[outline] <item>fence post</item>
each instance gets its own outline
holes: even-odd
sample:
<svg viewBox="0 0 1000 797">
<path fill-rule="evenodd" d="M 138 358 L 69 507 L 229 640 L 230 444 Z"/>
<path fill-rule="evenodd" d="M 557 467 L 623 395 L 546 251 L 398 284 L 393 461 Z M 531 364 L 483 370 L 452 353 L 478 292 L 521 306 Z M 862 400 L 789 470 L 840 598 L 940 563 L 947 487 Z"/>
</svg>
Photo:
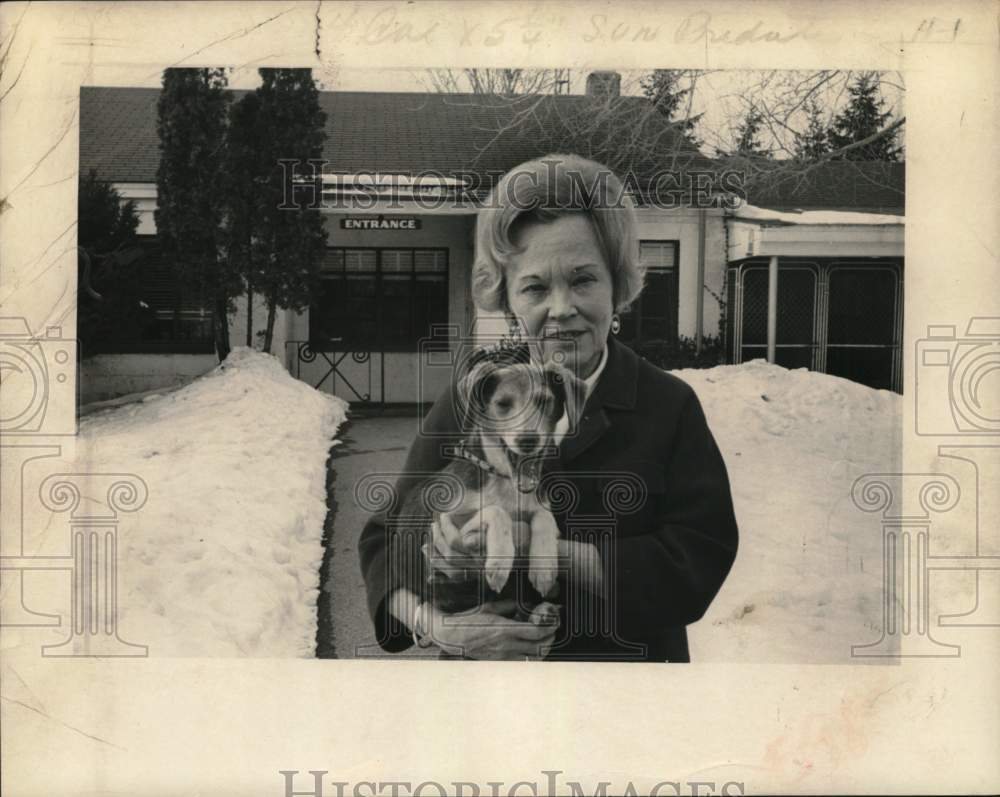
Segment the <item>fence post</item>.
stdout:
<svg viewBox="0 0 1000 797">
<path fill-rule="evenodd" d="M 770 256 L 768 275 L 767 335 L 767 359 L 770 364 L 775 363 L 776 351 L 776 331 L 777 309 L 778 279 L 778 256 Z"/>
</svg>

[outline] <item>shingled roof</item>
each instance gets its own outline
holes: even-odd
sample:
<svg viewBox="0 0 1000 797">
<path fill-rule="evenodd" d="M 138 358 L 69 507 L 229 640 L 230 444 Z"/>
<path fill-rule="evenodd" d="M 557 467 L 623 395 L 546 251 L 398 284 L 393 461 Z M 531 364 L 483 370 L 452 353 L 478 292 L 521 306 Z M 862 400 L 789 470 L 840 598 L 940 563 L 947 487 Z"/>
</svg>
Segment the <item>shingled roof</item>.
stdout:
<svg viewBox="0 0 1000 797">
<path fill-rule="evenodd" d="M 615 97 L 615 119 L 631 118 L 632 124 L 599 125 L 586 128 L 586 140 L 572 140 L 572 133 L 588 124 L 588 109 L 596 99 L 585 95 L 507 98 L 468 94 L 365 92 L 320 92 L 320 104 L 327 115 L 325 156 L 330 173 L 355 173 L 365 171 L 412 174 L 431 170 L 446 174 L 470 170 L 485 176 L 506 171 L 521 162 L 572 146 L 576 153 L 601 160 L 603 155 L 621 153 L 638 140 L 645 142 L 641 154 L 656 151 L 662 157 L 658 163 L 635 156 L 632 161 L 641 168 L 652 169 L 663 164 L 662 155 L 670 155 L 683 167 L 711 168 L 711 161 L 687 143 L 639 97 Z M 156 123 L 159 88 L 81 87 L 80 164 L 82 174 L 94 168 L 100 179 L 112 182 L 155 182 L 159 151 Z M 233 90 L 234 100 L 246 92 Z"/>
<path fill-rule="evenodd" d="M 325 155 L 330 173 L 376 172 L 410 174 L 432 171 L 447 175 L 471 171 L 481 175 L 484 186 L 517 164 L 556 151 L 571 151 L 606 163 L 620 173 L 627 167 L 636 173 L 639 183 L 658 168 L 712 170 L 738 165 L 708 158 L 694 148 L 641 97 L 614 97 L 614 113 L 596 113 L 607 99 L 578 95 L 502 98 L 481 95 L 401 92 L 320 92 L 320 104 L 327 115 Z M 782 210 L 839 209 L 898 214 L 903 212 L 904 164 L 836 162 L 806 167 L 771 161 L 748 168 L 747 194 L 751 205 Z M 158 88 L 82 87 L 80 113 L 80 173 L 96 170 L 99 179 L 114 182 L 155 183 L 160 146 L 156 131 Z M 232 90 L 234 100 L 246 91 Z"/>
<path fill-rule="evenodd" d="M 859 212 L 903 215 L 905 203 L 905 162 L 832 161 L 816 164 L 803 164 L 790 161 L 765 161 L 742 166 L 748 175 L 746 182 L 747 202 L 753 206 L 785 211 L 830 210 L 841 209 Z M 734 168 L 741 168 L 740 164 L 734 164 Z"/>
</svg>

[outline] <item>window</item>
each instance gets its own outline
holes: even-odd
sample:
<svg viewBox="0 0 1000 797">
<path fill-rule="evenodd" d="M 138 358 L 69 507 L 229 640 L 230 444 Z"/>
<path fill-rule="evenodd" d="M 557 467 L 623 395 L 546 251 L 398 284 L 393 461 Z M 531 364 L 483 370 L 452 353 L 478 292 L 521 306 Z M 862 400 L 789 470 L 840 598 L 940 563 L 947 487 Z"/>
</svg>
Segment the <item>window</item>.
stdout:
<svg viewBox="0 0 1000 797">
<path fill-rule="evenodd" d="M 678 282 L 677 278 L 678 246 L 677 241 L 640 241 L 640 260 L 646 270 L 645 288 L 630 310 L 621 317 L 622 327 L 619 337 L 622 341 L 633 345 L 654 341 L 676 342 L 678 330 Z"/>
<path fill-rule="evenodd" d="M 428 336 L 433 325 L 445 325 L 448 319 L 448 266 L 446 249 L 355 249 L 329 248 L 325 256 L 320 293 L 310 309 L 310 341 L 314 347 L 332 349 L 350 347 L 360 350 L 415 351 L 419 340 Z"/>
<path fill-rule="evenodd" d="M 81 311 L 94 314 L 95 339 L 91 344 L 96 351 L 104 353 L 146 352 L 151 353 L 209 353 L 214 351 L 213 332 L 213 314 L 210 302 L 205 300 L 199 287 L 182 283 L 163 254 L 155 236 L 138 236 L 140 254 L 126 265 L 116 267 L 113 273 L 101 275 L 94 283 L 95 289 L 105 298 L 99 303 L 81 301 Z"/>
</svg>

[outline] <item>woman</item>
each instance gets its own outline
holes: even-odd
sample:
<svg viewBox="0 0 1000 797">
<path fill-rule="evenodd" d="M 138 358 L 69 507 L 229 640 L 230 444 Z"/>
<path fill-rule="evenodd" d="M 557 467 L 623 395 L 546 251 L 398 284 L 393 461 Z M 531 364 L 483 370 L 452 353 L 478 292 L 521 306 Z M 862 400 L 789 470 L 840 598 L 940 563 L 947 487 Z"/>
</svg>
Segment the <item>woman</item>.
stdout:
<svg viewBox="0 0 1000 797">
<path fill-rule="evenodd" d="M 372 516 L 361 536 L 359 547 L 370 609 L 379 643 L 388 652 L 435 644 L 445 653 L 470 658 L 690 661 L 685 627 L 702 616 L 731 568 L 737 548 L 737 531 L 726 468 L 694 392 L 685 382 L 647 363 L 615 339 L 622 313 L 643 289 L 633 210 L 620 181 L 603 166 L 578 157 L 556 155 L 517 166 L 498 183 L 477 220 L 477 246 L 472 295 L 479 309 L 505 312 L 513 330 L 531 341 L 531 357 L 539 362 L 561 361 L 586 382 L 587 398 L 578 424 L 562 439 L 553 471 L 572 486 L 572 505 L 552 508 L 560 528 L 560 623 L 554 627 L 511 619 L 511 605 L 494 603 L 466 616 L 446 616 L 425 600 L 428 565 L 413 534 L 391 534 L 382 515 Z M 424 476 L 445 467 L 442 440 L 458 441 L 464 433 L 450 388 L 433 406 L 411 448 L 397 490 L 402 496 Z M 430 543 L 439 556 L 459 565 L 477 561 L 481 539 L 460 539 L 452 525 L 436 522 Z M 568 432 L 571 419 L 565 419 L 557 429 Z"/>
</svg>

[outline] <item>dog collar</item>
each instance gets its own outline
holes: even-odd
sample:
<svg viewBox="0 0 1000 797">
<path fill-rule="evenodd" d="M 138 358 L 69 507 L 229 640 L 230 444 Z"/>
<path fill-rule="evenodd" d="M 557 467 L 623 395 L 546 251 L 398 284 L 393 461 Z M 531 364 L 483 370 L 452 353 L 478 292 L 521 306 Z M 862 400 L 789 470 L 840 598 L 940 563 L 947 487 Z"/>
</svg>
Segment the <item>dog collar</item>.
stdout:
<svg viewBox="0 0 1000 797">
<path fill-rule="evenodd" d="M 456 455 L 474 464 L 485 472 L 495 475 L 501 478 L 512 479 L 511 476 L 500 471 L 493 465 L 483 458 L 478 456 L 467 449 L 468 439 L 462 439 L 455 451 Z M 517 486 L 518 490 L 524 493 L 528 493 L 533 492 L 537 489 L 539 481 L 535 476 L 529 477 L 521 477 L 517 479 Z"/>
</svg>

